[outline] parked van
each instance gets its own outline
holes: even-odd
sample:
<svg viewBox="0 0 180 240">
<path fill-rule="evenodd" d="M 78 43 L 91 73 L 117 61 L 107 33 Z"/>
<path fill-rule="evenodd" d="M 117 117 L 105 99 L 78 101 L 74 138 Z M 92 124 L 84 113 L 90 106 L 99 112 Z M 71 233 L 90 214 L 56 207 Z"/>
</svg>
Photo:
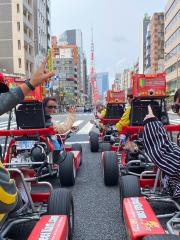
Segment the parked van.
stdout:
<svg viewBox="0 0 180 240">
<path fill-rule="evenodd" d="M 75 107 L 76 111 L 82 112 L 83 110 L 84 112 L 84 106 L 82 105 L 76 105 Z"/>
</svg>

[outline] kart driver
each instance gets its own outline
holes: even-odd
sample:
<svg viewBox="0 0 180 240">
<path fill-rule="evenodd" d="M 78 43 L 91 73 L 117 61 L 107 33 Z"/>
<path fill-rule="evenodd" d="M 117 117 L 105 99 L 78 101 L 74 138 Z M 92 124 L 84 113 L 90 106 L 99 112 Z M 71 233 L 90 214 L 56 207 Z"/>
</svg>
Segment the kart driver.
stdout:
<svg viewBox="0 0 180 240">
<path fill-rule="evenodd" d="M 69 113 L 66 119 L 63 124 L 57 123 L 55 120 L 51 119 L 51 121 L 53 124 L 54 129 L 56 132 L 57 130 L 59 134 L 63 134 L 67 132 L 73 126 L 76 115 L 74 113 L 75 109 L 69 104 Z M 50 115 L 52 115 L 55 111 L 56 108 L 57 110 L 56 101 L 57 101 L 56 98 L 52 97 L 47 97 L 43 99 L 43 103 L 45 108 L 46 113 Z"/>
<path fill-rule="evenodd" d="M 117 130 L 121 131 L 122 130 L 122 126 L 124 125 L 129 126 L 130 124 L 130 116 L 131 106 L 131 102 L 133 98 L 133 88 L 131 87 L 132 88 L 128 88 L 127 93 L 127 99 L 130 106 L 127 108 L 121 119 L 116 125 Z"/>
<path fill-rule="evenodd" d="M 149 114 L 145 118 L 143 123 L 144 129 L 143 138 L 145 150 L 147 154 L 155 165 L 165 174 L 164 180 L 164 184 L 168 192 L 175 198 L 180 198 L 180 167 L 179 169 L 180 163 L 180 148 L 173 142 L 171 142 L 165 129 L 163 125 L 153 114 L 152 110 L 150 106 L 148 106 Z M 174 100 L 175 104 L 171 109 L 180 116 L 180 87 L 176 92 L 174 96 Z"/>
<path fill-rule="evenodd" d="M 98 119 L 105 118 L 106 114 L 106 109 L 104 105 L 103 104 L 99 104 L 96 106 L 96 110 L 101 114 L 99 116 L 96 111 L 96 113 L 94 113 L 96 119 Z"/>
<path fill-rule="evenodd" d="M 36 87 L 43 83 L 44 81 L 48 81 L 48 77 L 49 78 L 55 75 L 53 72 L 49 73 L 45 68 L 47 62 L 49 57 L 48 56 L 37 70 L 34 75 L 28 83 L 21 84 L 20 86 L 14 89 L 9 89 L 5 83 L 5 80 L 3 74 L 0 74 L 0 93 L 2 93 L 0 97 L 1 104 L 0 107 L 0 115 L 10 110 L 15 107 L 18 103 L 22 101 L 27 94 L 32 90 L 32 87 Z M 10 178 L 9 172 L 5 169 L 0 160 L 0 228 L 4 222 L 6 218 L 8 213 L 9 213 L 13 210 L 15 212 L 24 208 L 24 204 L 27 204 L 26 199 L 27 201 L 27 195 L 25 195 L 24 189 L 19 191 L 18 182 L 17 183 L 17 188 L 14 180 Z M 21 185 L 20 188 L 21 189 Z"/>
</svg>

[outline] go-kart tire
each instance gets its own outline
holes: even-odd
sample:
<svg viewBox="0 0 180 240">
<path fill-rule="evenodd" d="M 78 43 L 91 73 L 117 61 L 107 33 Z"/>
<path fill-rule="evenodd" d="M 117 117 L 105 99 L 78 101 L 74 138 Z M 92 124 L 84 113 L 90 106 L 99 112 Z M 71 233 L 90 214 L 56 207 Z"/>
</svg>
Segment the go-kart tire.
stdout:
<svg viewBox="0 0 180 240">
<path fill-rule="evenodd" d="M 111 151 L 111 147 L 110 143 L 102 143 L 101 146 L 101 152 L 110 151 Z"/>
<path fill-rule="evenodd" d="M 59 173 L 60 181 L 62 186 L 73 186 L 75 182 L 76 173 L 75 162 L 74 156 L 72 152 L 67 152 L 67 154 L 66 158 L 59 166 Z"/>
<path fill-rule="evenodd" d="M 95 132 L 94 131 L 90 131 L 89 133 L 89 137 L 91 134 L 95 134 Z"/>
<path fill-rule="evenodd" d="M 72 151 L 80 151 L 80 166 L 82 163 L 82 145 L 80 144 L 75 143 L 77 144 L 72 144 Z"/>
<path fill-rule="evenodd" d="M 90 137 L 90 148 L 91 152 L 98 152 L 99 148 L 99 138 L 97 133 L 93 132 L 89 135 Z"/>
<path fill-rule="evenodd" d="M 139 180 L 136 176 L 126 175 L 121 177 L 119 183 L 120 183 L 119 187 L 120 193 L 120 205 L 121 215 L 123 218 L 123 200 L 124 198 L 135 197 L 141 197 L 141 193 Z"/>
<path fill-rule="evenodd" d="M 180 237 L 176 235 L 166 234 L 158 234 L 154 235 L 148 235 L 143 238 L 143 240 L 180 240 Z"/>
<path fill-rule="evenodd" d="M 103 172 L 104 184 L 107 186 L 117 185 L 118 184 L 119 174 L 118 160 L 116 152 L 112 152 L 114 151 L 110 152 L 104 152 L 103 159 Z"/>
<path fill-rule="evenodd" d="M 73 235 L 74 227 L 74 206 L 73 197 L 70 190 L 64 189 L 54 189 L 50 194 L 48 201 L 47 210 L 47 214 L 50 215 L 66 215 L 68 219 L 68 239 L 71 240 Z"/>
</svg>

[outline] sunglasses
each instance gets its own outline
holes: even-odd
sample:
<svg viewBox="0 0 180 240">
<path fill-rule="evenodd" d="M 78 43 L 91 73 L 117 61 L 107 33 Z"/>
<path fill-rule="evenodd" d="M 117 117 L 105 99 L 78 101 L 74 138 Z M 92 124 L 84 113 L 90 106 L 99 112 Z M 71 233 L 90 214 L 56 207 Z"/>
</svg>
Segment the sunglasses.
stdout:
<svg viewBox="0 0 180 240">
<path fill-rule="evenodd" d="M 53 109 L 57 109 L 57 106 L 46 106 L 47 108 L 51 109 L 55 108 Z"/>
<path fill-rule="evenodd" d="M 173 104 L 172 106 L 172 110 L 174 113 L 178 113 L 179 111 L 180 106 L 177 104 Z"/>
<path fill-rule="evenodd" d="M 131 95 L 127 95 L 127 99 L 128 97 L 132 99 L 133 99 L 133 94 L 129 94 Z"/>
</svg>

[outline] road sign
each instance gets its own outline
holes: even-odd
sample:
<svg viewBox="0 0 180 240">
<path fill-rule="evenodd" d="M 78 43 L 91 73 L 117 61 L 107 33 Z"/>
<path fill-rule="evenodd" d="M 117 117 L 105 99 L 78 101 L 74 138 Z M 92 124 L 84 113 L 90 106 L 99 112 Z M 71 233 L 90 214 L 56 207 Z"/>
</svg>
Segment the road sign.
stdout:
<svg viewBox="0 0 180 240">
<path fill-rule="evenodd" d="M 47 89 L 50 87 L 50 84 L 46 83 L 45 86 Z"/>
<path fill-rule="evenodd" d="M 59 77 L 66 77 L 66 73 L 59 73 Z"/>
<path fill-rule="evenodd" d="M 49 72 L 53 72 L 53 67 L 52 54 L 52 49 L 48 49 L 48 56 L 49 54 L 48 64 Z"/>
</svg>

